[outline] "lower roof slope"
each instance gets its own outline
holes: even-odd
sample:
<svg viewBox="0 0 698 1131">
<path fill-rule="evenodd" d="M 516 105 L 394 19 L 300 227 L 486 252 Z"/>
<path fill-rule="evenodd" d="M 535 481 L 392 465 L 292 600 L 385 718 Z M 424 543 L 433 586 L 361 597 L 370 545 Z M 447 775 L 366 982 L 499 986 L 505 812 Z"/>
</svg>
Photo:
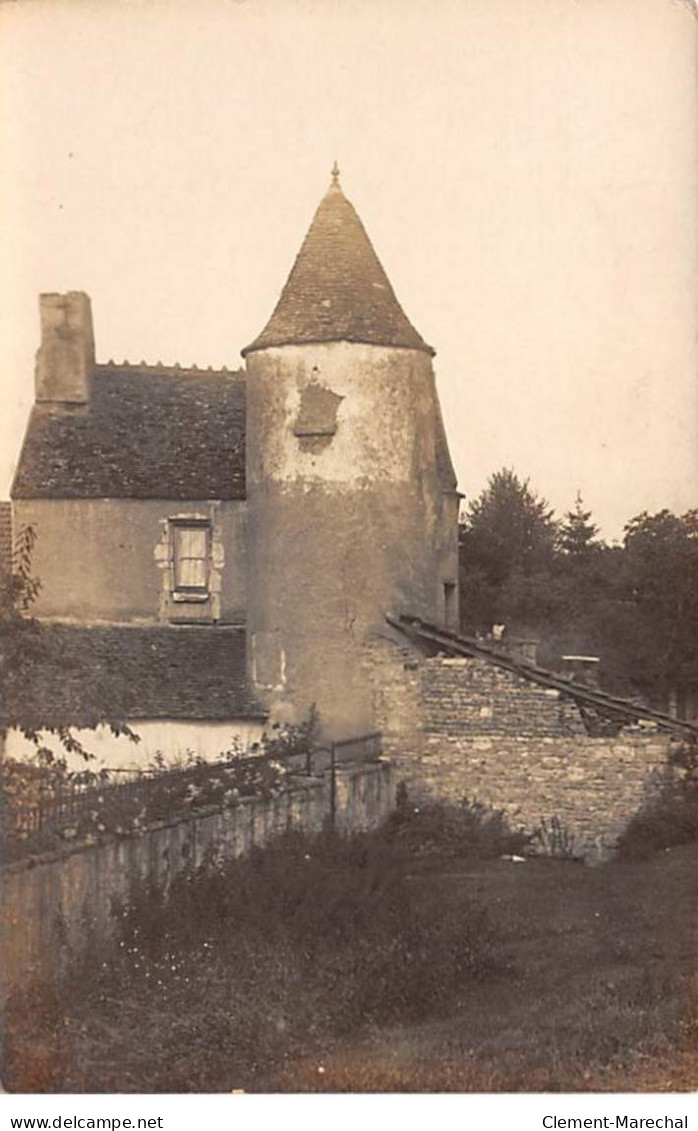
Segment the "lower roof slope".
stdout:
<svg viewBox="0 0 698 1131">
<path fill-rule="evenodd" d="M 95 627 L 49 624 L 27 628 L 27 661 L 19 672 L 10 672 L 3 690 L 0 725 L 29 725 L 33 728 L 67 726 L 92 726 L 103 720 L 120 721 L 142 719 L 217 720 L 259 717 L 263 714 L 249 690 L 246 674 L 246 638 L 245 629 L 220 627 L 122 626 Z"/>
<path fill-rule="evenodd" d="M 90 401 L 77 409 L 41 403 L 33 407 L 12 490 L 13 499 L 42 498 L 241 499 L 245 497 L 245 382 L 243 373 L 219 372 L 108 364 L 95 366 Z"/>
</svg>

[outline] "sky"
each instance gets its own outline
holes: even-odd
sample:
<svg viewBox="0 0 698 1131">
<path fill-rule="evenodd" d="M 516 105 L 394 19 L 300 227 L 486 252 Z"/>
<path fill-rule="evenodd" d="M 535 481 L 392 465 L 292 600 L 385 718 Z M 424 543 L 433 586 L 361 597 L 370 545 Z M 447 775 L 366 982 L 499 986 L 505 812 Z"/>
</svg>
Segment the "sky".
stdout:
<svg viewBox="0 0 698 1131">
<path fill-rule="evenodd" d="M 460 489 L 472 499 L 499 467 L 512 467 L 562 514 L 572 506 L 578 489 L 608 538 L 621 537 L 624 523 L 639 511 L 698 507 L 698 243 L 697 18 L 691 0 L 313 0 L 25 0 L 0 3 L 0 344 L 3 358 L 0 424 L 0 497 L 7 497 L 32 399 L 39 292 L 85 290 L 92 298 L 98 359 L 238 367 L 240 349 L 258 334 L 271 312 L 337 159 L 344 191 L 356 207 L 410 320 L 436 351 L 437 380 Z"/>
</svg>

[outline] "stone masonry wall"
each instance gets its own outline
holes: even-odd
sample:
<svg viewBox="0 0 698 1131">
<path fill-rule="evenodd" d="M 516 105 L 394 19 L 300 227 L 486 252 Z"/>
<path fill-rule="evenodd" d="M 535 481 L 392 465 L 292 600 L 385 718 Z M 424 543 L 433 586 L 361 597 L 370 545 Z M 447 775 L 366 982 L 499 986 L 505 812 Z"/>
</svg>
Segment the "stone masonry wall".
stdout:
<svg viewBox="0 0 698 1131">
<path fill-rule="evenodd" d="M 563 846 L 550 842 L 556 824 L 570 851 L 592 862 L 611 856 L 617 839 L 650 794 L 660 788 L 666 776 L 668 740 L 660 735 L 627 735 L 616 738 L 505 736 L 453 736 L 427 734 L 418 770 L 404 775 L 411 796 L 418 800 L 437 798 L 458 803 L 463 797 L 506 812 L 513 828 L 548 831 L 539 844 L 541 851 L 557 851 Z"/>
<path fill-rule="evenodd" d="M 557 824 L 574 852 L 591 861 L 610 856 L 618 836 L 649 795 L 658 790 L 667 778 L 670 739 L 653 731 L 627 728 L 616 738 L 597 738 L 588 736 L 575 703 L 554 690 L 539 687 L 479 659 L 425 658 L 409 647 L 387 639 L 377 642 L 372 657 L 376 711 L 383 738 L 383 749 L 395 768 L 396 781 L 406 784 L 410 798 L 419 804 L 433 799 L 454 802 L 467 798 L 507 812 L 512 825 L 532 832 L 544 823 L 549 830 Z M 550 838 L 541 846 L 550 851 Z"/>
<path fill-rule="evenodd" d="M 77 846 L 7 866 L 1 871 L 0 944 L 3 960 L 0 969 L 0 993 L 37 975 L 59 970 L 68 956 L 94 946 L 108 950 L 114 929 L 112 902 L 125 901 L 134 882 L 145 879 L 165 888 L 183 867 L 200 865 L 211 853 L 220 858 L 235 858 L 291 829 L 319 833 L 330 811 L 330 774 L 312 778 L 297 777 L 280 795 L 267 798 L 248 798 L 231 808 L 206 810 L 153 825 L 138 835 L 111 838 L 97 846 Z M 346 765 L 337 769 L 335 827 L 343 833 L 373 828 L 387 816 L 395 802 L 392 769 L 388 763 Z"/>
<path fill-rule="evenodd" d="M 423 725 L 426 732 L 450 735 L 484 735 L 551 736 L 585 734 L 585 729 L 581 717 L 574 703 L 555 690 L 536 685 L 480 660 L 438 657 L 426 661 L 422 667 L 421 696 Z"/>
</svg>

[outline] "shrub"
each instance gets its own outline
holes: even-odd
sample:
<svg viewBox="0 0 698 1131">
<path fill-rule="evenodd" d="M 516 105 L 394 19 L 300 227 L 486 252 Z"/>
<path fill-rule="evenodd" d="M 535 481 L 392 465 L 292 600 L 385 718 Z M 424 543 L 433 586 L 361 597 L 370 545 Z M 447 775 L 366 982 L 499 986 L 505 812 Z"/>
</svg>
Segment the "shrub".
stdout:
<svg viewBox="0 0 698 1131">
<path fill-rule="evenodd" d="M 405 787 L 401 785 L 398 789 L 397 806 L 386 825 L 384 835 L 387 841 L 416 856 L 443 855 L 480 859 L 493 858 L 506 854 L 522 854 L 531 843 L 532 836 L 521 830 L 513 830 L 504 811 L 491 809 L 477 802 L 464 798 L 457 804 L 433 803 L 422 805 L 411 805 Z"/>
<path fill-rule="evenodd" d="M 483 912 L 471 902 L 444 904 L 434 885 L 409 877 L 403 856 L 377 834 L 343 838 L 328 833 L 314 838 L 292 833 L 238 861 L 218 862 L 214 859 L 173 879 L 167 898 L 161 888 L 135 886 L 127 906 L 113 909 L 117 925 L 116 954 L 104 963 L 101 956 L 77 969 L 53 996 L 50 1042 L 43 1030 L 40 1045 L 45 1060 L 53 1041 L 58 1064 L 48 1081 L 48 1090 L 189 1091 L 253 1087 L 257 1075 L 286 1057 L 367 1024 L 422 1018 L 455 1002 L 469 983 L 490 968 L 490 932 Z M 22 1087 L 22 1072 L 31 1072 L 35 1034 L 25 1028 L 35 1023 L 18 998 L 8 1019 L 8 1060 L 17 1067 L 12 1087 Z"/>
<path fill-rule="evenodd" d="M 625 859 L 644 859 L 657 852 L 673 846 L 698 841 L 698 785 L 692 776 L 678 781 L 668 783 L 656 797 L 648 801 L 631 820 L 617 843 L 618 856 Z"/>
</svg>

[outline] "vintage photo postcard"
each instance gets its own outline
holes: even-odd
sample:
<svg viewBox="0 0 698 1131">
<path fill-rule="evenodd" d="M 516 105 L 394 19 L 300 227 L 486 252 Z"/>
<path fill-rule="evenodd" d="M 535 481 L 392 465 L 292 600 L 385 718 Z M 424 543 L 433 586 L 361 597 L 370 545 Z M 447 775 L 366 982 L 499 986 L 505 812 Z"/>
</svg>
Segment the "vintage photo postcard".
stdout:
<svg viewBox="0 0 698 1131">
<path fill-rule="evenodd" d="M 696 7 L 677 0 L 105 0 L 0 3 L 1 278 L 0 543 L 0 917 L 3 1087 L 12 1094 L 539 1093 L 692 1093 L 698 1085 L 696 957 L 698 850 L 698 509 Z"/>
</svg>

